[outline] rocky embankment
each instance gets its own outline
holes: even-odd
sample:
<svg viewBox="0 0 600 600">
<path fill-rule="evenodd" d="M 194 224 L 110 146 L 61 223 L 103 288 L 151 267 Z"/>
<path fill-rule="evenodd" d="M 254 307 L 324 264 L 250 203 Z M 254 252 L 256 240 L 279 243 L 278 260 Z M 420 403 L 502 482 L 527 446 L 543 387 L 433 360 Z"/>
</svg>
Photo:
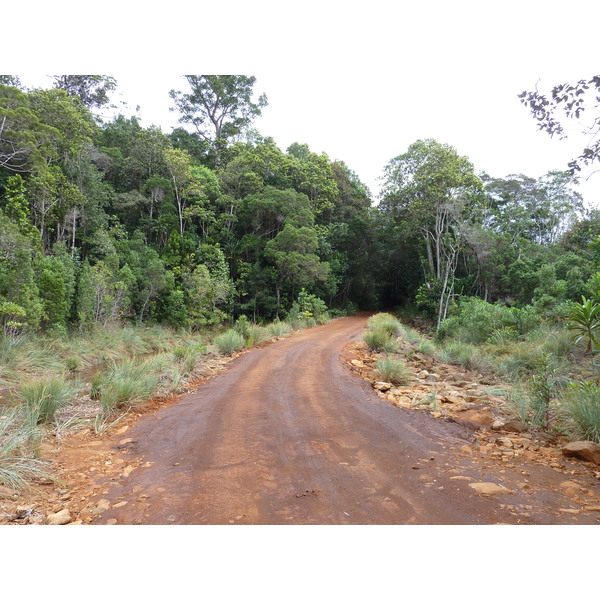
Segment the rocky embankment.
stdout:
<svg viewBox="0 0 600 600">
<path fill-rule="evenodd" d="M 576 441 L 538 429 L 531 429 L 517 417 L 508 397 L 511 387 L 497 378 L 438 361 L 431 356 L 419 353 L 410 343 L 403 341 L 398 352 L 410 369 L 410 376 L 404 384 L 396 385 L 381 380 L 375 362 L 382 355 L 370 351 L 364 342 L 354 342 L 347 347 L 343 359 L 352 371 L 371 383 L 376 393 L 383 399 L 402 409 L 428 411 L 433 418 L 460 424 L 472 432 L 472 443 L 465 444 L 457 450 L 461 454 L 484 458 L 502 472 L 511 471 L 526 478 L 532 465 L 542 465 L 552 470 L 556 476 L 548 480 L 548 485 L 563 493 L 570 501 L 569 507 L 561 509 L 566 514 L 597 513 L 600 520 L 600 495 L 596 490 L 600 476 L 600 445 L 590 442 Z M 490 494 L 506 492 L 505 488 L 477 488 L 488 484 L 476 482 L 470 485 L 479 493 Z"/>
</svg>

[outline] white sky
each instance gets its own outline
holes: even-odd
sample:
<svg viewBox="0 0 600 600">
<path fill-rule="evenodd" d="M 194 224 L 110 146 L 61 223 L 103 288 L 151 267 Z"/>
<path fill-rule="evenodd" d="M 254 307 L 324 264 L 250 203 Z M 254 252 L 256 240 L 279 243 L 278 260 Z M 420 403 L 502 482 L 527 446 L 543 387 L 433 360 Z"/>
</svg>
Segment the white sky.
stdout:
<svg viewBox="0 0 600 600">
<path fill-rule="evenodd" d="M 163 13 L 108 1 L 95 17 L 95 34 L 86 29 L 65 29 L 63 35 L 52 35 L 41 19 L 38 35 L 52 39 L 50 53 L 36 54 L 32 62 L 6 61 L 4 72 L 19 73 L 25 82 L 38 73 L 105 73 L 117 77 L 119 94 L 133 109 L 139 104 L 142 125 L 157 124 L 167 133 L 176 125 L 176 114 L 170 112 L 169 89 L 188 89 L 182 73 L 242 73 L 257 76 L 256 92 L 266 94 L 270 102 L 255 126 L 261 134 L 272 137 L 283 151 L 293 142 L 307 143 L 314 152 L 326 152 L 332 160 L 344 160 L 377 196 L 379 179 L 386 163 L 418 139 L 430 137 L 453 146 L 474 163 L 476 169 L 500 178 L 518 172 L 537 178 L 552 169 L 565 169 L 569 159 L 577 155 L 584 140 L 580 136 L 561 142 L 540 131 L 516 95 L 537 85 L 548 92 L 554 84 L 593 76 L 600 71 L 594 25 L 600 16 L 600 2 L 507 1 L 496 5 L 480 1 L 383 2 L 376 0 L 366 3 L 309 0 L 285 9 L 275 2 L 228 2 L 224 8 L 186 8 L 177 1 L 170 3 L 171 11 Z M 579 188 L 588 204 L 600 204 L 600 172 Z"/>
</svg>

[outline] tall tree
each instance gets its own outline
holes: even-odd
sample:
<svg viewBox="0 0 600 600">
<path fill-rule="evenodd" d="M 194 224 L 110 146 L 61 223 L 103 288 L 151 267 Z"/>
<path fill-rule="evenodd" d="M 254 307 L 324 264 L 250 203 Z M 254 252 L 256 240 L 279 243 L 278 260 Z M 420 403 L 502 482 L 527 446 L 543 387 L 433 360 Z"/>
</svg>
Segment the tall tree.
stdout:
<svg viewBox="0 0 600 600">
<path fill-rule="evenodd" d="M 102 75 L 55 75 L 54 78 L 56 88 L 63 90 L 72 96 L 79 98 L 83 105 L 89 108 L 98 108 L 106 105 L 109 101 L 109 93 L 116 89 L 117 83 L 114 77 Z"/>
<path fill-rule="evenodd" d="M 433 288 L 439 297 L 437 321 L 439 325 L 445 317 L 449 302 L 454 292 L 454 278 L 460 251 L 463 243 L 460 226 L 466 218 L 467 207 L 474 202 L 476 195 L 481 189 L 481 181 L 474 172 L 473 166 L 467 158 L 459 155 L 453 147 L 429 139 L 418 141 L 411 145 L 406 153 L 391 160 L 385 168 L 382 207 L 405 220 L 406 228 L 419 231 L 425 245 L 427 272 L 426 285 Z"/>
<path fill-rule="evenodd" d="M 193 125 L 201 138 L 209 143 L 214 153 L 215 164 L 219 166 L 221 153 L 228 140 L 248 128 L 255 118 L 261 115 L 263 109 L 267 104 L 267 98 L 263 93 L 255 103 L 252 98 L 256 78 L 240 75 L 185 75 L 186 79 L 191 88 L 190 93 L 185 94 L 179 91 L 173 90 L 169 93 L 181 115 L 179 121 Z"/>
</svg>

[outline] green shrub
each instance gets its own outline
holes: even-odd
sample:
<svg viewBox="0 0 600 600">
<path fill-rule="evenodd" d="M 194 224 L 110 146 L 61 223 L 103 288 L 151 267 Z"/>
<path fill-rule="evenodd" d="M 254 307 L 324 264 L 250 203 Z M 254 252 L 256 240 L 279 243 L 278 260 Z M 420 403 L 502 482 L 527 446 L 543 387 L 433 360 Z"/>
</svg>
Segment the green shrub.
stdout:
<svg viewBox="0 0 600 600">
<path fill-rule="evenodd" d="M 176 360 L 180 363 L 183 372 L 190 373 L 195 369 L 198 359 L 205 353 L 207 348 L 201 344 L 183 344 L 173 348 L 173 354 Z"/>
<path fill-rule="evenodd" d="M 328 321 L 327 307 L 324 301 L 312 294 L 307 293 L 303 288 L 293 304 L 286 319 L 292 326 L 295 329 L 314 326 L 318 323 L 322 324 Z"/>
<path fill-rule="evenodd" d="M 544 350 L 556 357 L 566 357 L 569 353 L 573 345 L 572 335 L 568 330 L 560 329 L 556 329 L 548 333 L 543 345 Z"/>
<path fill-rule="evenodd" d="M 0 409 L 0 485 L 6 486 L 15 489 L 26 487 L 29 479 L 47 476 L 44 463 L 37 458 L 37 449 L 41 438 L 39 428 L 32 425 L 29 419 L 23 417 L 23 413 L 20 409 L 10 408 Z"/>
<path fill-rule="evenodd" d="M 81 387 L 78 382 L 67 381 L 63 378 L 47 377 L 22 384 L 19 388 L 17 394 L 22 403 L 28 419 L 32 425 L 34 425 L 52 422 L 59 408 L 75 398 L 79 392 Z"/>
<path fill-rule="evenodd" d="M 402 360 L 398 358 L 388 356 L 384 358 L 376 360 L 376 364 L 377 370 L 382 380 L 390 383 L 399 384 L 405 383 L 410 377 L 410 370 Z"/>
<path fill-rule="evenodd" d="M 513 379 L 529 375 L 535 370 L 544 352 L 543 345 L 533 342 L 520 342 L 503 348 L 505 354 L 497 358 L 494 367 L 494 371 L 501 375 L 509 377 Z"/>
<path fill-rule="evenodd" d="M 245 344 L 247 348 L 251 348 L 260 344 L 267 341 L 273 337 L 267 328 L 257 325 L 251 325 L 248 329 Z"/>
<path fill-rule="evenodd" d="M 290 333 L 291 329 L 290 325 L 288 323 L 279 321 L 275 321 L 267 326 L 267 329 L 270 335 L 274 337 L 282 337 Z"/>
<path fill-rule="evenodd" d="M 381 352 L 395 352 L 398 348 L 398 342 L 386 332 L 377 328 L 376 330 L 367 330 L 363 335 L 363 340 L 372 351 Z"/>
<path fill-rule="evenodd" d="M 370 317 L 367 322 L 367 328 L 373 330 L 378 329 L 387 333 L 391 336 L 399 336 L 403 329 L 402 325 L 398 319 L 389 313 L 379 313 Z"/>
<path fill-rule="evenodd" d="M 242 335 L 233 329 L 230 329 L 216 337 L 213 341 L 214 344 L 220 353 L 226 355 L 230 355 L 237 351 L 242 350 L 245 346 L 245 341 Z"/>
<path fill-rule="evenodd" d="M 437 355 L 440 360 L 449 364 L 459 365 L 471 370 L 476 370 L 484 372 L 489 371 L 492 367 L 491 360 L 474 345 L 457 341 L 446 343 L 438 352 Z"/>
<path fill-rule="evenodd" d="M 521 385 L 514 385 L 507 395 L 507 404 L 513 416 L 526 425 L 536 427 L 541 426 L 544 422 L 546 411 L 546 406 L 530 395 L 530 392 Z"/>
<path fill-rule="evenodd" d="M 92 385 L 96 387 L 96 393 L 99 397 L 101 408 L 104 413 L 109 413 L 115 410 L 149 399 L 155 392 L 159 383 L 159 376 L 156 372 L 156 362 L 152 359 L 143 360 L 135 359 L 126 359 L 113 364 L 107 371 L 96 376 Z"/>
<path fill-rule="evenodd" d="M 251 325 L 248 319 L 245 315 L 241 315 L 236 321 L 233 329 L 243 337 L 248 338 L 250 331 Z"/>
<path fill-rule="evenodd" d="M 433 342 L 424 338 L 420 343 L 418 348 L 418 352 L 422 354 L 433 356 L 437 353 L 437 348 Z"/>
<path fill-rule="evenodd" d="M 562 392 L 560 409 L 565 418 L 566 426 L 570 433 L 576 437 L 595 442 L 600 444 L 600 386 L 593 381 L 570 383 Z"/>
<path fill-rule="evenodd" d="M 531 306 L 526 306 L 522 308 L 508 307 L 486 302 L 476 297 L 462 298 L 458 306 L 456 314 L 442 322 L 437 333 L 438 340 L 451 339 L 474 344 L 481 344 L 490 338 L 496 330 L 513 329 L 518 335 L 522 335 L 538 326 L 542 321 Z"/>
</svg>

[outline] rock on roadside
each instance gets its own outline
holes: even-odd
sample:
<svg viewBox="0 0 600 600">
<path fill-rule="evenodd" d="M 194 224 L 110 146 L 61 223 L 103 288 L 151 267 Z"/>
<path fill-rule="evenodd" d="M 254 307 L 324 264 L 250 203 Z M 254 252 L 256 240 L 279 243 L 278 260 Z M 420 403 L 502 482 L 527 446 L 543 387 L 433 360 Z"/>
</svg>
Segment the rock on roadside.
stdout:
<svg viewBox="0 0 600 600">
<path fill-rule="evenodd" d="M 47 525 L 63 525 L 67 524 L 71 522 L 71 517 L 70 513 L 68 509 L 64 509 L 56 513 L 52 513 L 48 514 L 47 519 Z"/>
<path fill-rule="evenodd" d="M 579 458 L 593 463 L 600 466 L 600 444 L 589 441 L 576 441 L 568 444 L 561 449 L 564 456 Z"/>
<path fill-rule="evenodd" d="M 478 482 L 469 484 L 469 486 L 477 492 L 481 494 L 491 495 L 502 494 L 512 494 L 513 492 L 503 486 L 490 482 Z"/>
</svg>

